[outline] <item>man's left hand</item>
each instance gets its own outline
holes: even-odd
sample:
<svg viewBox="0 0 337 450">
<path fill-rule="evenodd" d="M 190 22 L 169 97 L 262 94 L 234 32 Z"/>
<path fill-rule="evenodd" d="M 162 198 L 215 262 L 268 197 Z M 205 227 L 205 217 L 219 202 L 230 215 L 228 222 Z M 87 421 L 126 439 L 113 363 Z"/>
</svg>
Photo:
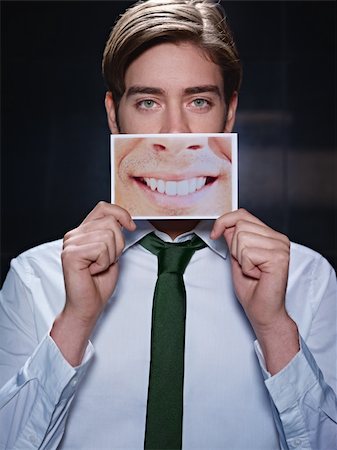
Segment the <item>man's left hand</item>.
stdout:
<svg viewBox="0 0 337 450">
<path fill-rule="evenodd" d="M 231 256 L 233 283 L 238 298 L 252 326 L 262 348 L 269 372 L 275 373 L 287 364 L 299 349 L 297 327 L 286 311 L 285 304 L 285 296 L 287 284 L 290 253 L 290 242 L 286 236 L 272 229 L 244 209 L 239 210 L 225 214 L 216 220 L 211 235 L 211 239 L 217 239 L 223 235 L 227 243 Z M 285 351 L 284 344 L 288 350 Z"/>
</svg>

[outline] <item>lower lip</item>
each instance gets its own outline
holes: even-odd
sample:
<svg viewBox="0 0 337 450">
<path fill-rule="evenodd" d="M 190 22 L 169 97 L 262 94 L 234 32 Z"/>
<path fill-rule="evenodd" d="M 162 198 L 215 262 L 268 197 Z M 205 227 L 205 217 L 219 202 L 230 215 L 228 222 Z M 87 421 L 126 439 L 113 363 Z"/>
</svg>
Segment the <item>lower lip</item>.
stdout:
<svg viewBox="0 0 337 450">
<path fill-rule="evenodd" d="M 197 206 L 201 206 L 203 201 L 203 197 L 211 192 L 216 184 L 217 180 L 205 185 L 200 189 L 190 194 L 182 196 L 176 195 L 172 196 L 156 191 L 158 190 L 152 191 L 150 187 L 134 178 L 133 177 L 133 181 L 138 187 L 147 197 L 151 203 L 152 209 L 154 205 L 159 206 L 160 208 L 176 210 L 177 209 L 185 209 L 187 214 L 189 209 L 194 208 Z M 176 215 L 176 211 L 172 211 L 172 214 L 170 214 L 170 211 L 165 211 L 166 215 Z M 182 211 L 180 215 L 184 215 Z"/>
</svg>

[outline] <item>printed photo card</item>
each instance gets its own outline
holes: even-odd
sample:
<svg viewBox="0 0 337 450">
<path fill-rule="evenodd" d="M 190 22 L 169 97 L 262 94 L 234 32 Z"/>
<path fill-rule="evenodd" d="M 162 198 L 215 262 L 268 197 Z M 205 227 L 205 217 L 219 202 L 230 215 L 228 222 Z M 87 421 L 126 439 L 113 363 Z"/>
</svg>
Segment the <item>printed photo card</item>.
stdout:
<svg viewBox="0 0 337 450">
<path fill-rule="evenodd" d="M 185 133 L 181 134 L 141 134 L 131 135 L 125 134 L 111 135 L 111 202 L 116 204 L 126 209 L 134 219 L 205 219 L 216 218 L 225 213 L 237 209 L 238 193 L 237 134 L 231 133 Z"/>
</svg>

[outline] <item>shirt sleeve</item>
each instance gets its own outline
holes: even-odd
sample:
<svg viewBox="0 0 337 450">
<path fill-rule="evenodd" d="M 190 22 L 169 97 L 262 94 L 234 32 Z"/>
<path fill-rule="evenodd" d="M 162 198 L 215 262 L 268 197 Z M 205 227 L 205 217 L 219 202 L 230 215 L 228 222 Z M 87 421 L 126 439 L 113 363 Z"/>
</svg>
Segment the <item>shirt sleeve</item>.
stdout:
<svg viewBox="0 0 337 450">
<path fill-rule="evenodd" d="M 319 305 L 315 311 L 310 329 L 305 341 L 300 336 L 300 350 L 285 368 L 273 376 L 266 370 L 264 358 L 259 344 L 255 341 L 255 348 L 261 367 L 267 389 L 270 395 L 275 422 L 279 432 L 282 448 L 291 449 L 329 450 L 337 449 L 337 404 L 336 391 L 337 365 L 336 358 L 337 326 L 336 307 L 337 301 L 336 278 L 334 271 L 324 259 L 323 265 L 317 269 L 314 282 L 318 286 L 309 288 L 313 296 L 316 292 L 321 294 Z M 323 277 L 317 276 L 321 270 Z"/>
<path fill-rule="evenodd" d="M 39 338 L 36 332 L 36 321 L 44 322 L 44 318 L 37 313 L 37 309 L 32 307 L 24 273 L 18 274 L 17 270 L 11 269 L 0 295 L 0 449 L 56 449 L 62 437 L 69 408 L 77 390 L 79 382 L 84 375 L 93 353 L 93 347 L 89 342 L 82 364 L 75 368 L 68 363 L 48 333 L 38 342 Z"/>
</svg>

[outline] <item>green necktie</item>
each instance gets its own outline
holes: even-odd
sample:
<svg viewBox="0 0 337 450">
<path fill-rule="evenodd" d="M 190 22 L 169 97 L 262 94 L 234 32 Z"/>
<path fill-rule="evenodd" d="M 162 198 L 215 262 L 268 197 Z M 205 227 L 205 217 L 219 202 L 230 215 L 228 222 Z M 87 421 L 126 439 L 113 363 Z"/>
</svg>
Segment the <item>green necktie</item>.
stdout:
<svg viewBox="0 0 337 450">
<path fill-rule="evenodd" d="M 180 243 L 168 243 L 163 241 L 152 233 L 143 238 L 139 243 L 145 248 L 158 256 L 158 278 L 155 288 L 152 315 L 151 350 L 151 358 L 144 449 L 166 450 L 181 449 L 182 441 L 183 395 L 184 362 L 186 295 L 183 274 L 192 256 L 196 250 L 203 248 L 207 245 L 196 235 L 191 240 Z"/>
</svg>

